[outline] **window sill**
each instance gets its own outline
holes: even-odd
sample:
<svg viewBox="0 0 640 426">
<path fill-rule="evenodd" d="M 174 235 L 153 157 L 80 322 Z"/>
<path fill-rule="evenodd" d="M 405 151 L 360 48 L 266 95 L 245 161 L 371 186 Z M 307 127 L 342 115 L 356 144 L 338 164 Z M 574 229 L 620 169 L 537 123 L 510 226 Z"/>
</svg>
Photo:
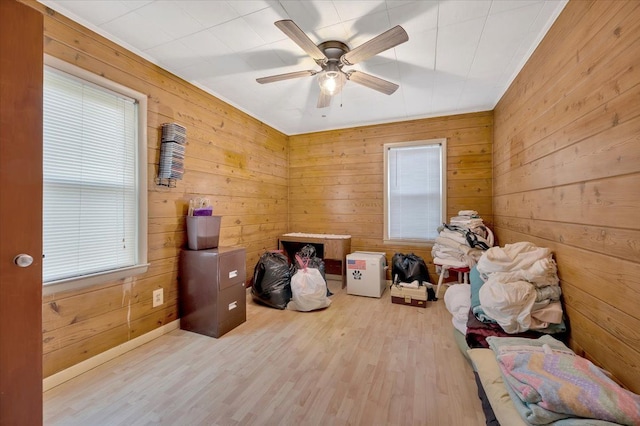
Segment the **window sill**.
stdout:
<svg viewBox="0 0 640 426">
<path fill-rule="evenodd" d="M 115 281 L 126 278 L 145 273 L 148 269 L 150 263 L 147 263 L 111 271 L 67 279 L 50 282 L 43 285 L 43 296 L 48 296 L 57 293 L 75 290 Z"/>
<path fill-rule="evenodd" d="M 424 247 L 429 247 L 434 246 L 435 240 L 422 240 L 400 239 L 394 239 L 392 240 L 386 239 L 382 241 L 384 245 L 395 245 Z"/>
</svg>

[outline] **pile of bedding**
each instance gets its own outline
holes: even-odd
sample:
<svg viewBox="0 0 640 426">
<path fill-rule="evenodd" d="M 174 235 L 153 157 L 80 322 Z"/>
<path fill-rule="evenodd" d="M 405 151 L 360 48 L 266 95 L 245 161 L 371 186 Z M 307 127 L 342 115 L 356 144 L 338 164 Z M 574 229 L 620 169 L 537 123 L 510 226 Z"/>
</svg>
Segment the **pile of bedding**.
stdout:
<svg viewBox="0 0 640 426">
<path fill-rule="evenodd" d="M 473 304 L 474 313 L 481 321 L 491 319 L 498 323 L 506 333 L 515 333 L 531 330 L 553 333 L 563 331 L 563 311 L 560 301 L 561 291 L 557 274 L 557 268 L 550 249 L 538 247 L 529 242 L 520 242 L 500 247 L 493 247 L 485 252 L 478 262 L 477 270 L 482 280 L 478 293 L 478 298 Z"/>
<path fill-rule="evenodd" d="M 554 334 L 563 340 L 566 329 L 563 310 L 560 301 L 561 293 L 556 264 L 549 249 L 538 247 L 528 241 L 499 247 L 493 247 L 485 251 L 469 274 L 470 285 L 460 284 L 449 287 L 444 297 L 445 305 L 452 316 L 452 322 L 455 328 L 465 335 L 466 342 L 470 348 L 489 347 L 486 338 L 490 336 L 518 336 L 536 339 L 544 334 Z"/>
<path fill-rule="evenodd" d="M 634 425 L 640 424 L 640 396 L 622 388 L 610 378 L 608 374 L 587 360 L 578 356 L 561 342 L 547 335 L 537 339 L 489 337 L 488 342 L 498 364 L 502 378 L 512 402 L 525 424 L 604 425 L 611 424 Z M 472 359 L 476 358 L 470 353 Z"/>
<path fill-rule="evenodd" d="M 452 267 L 471 267 L 475 265 L 484 252 L 494 244 L 494 238 L 493 234 L 489 228 L 485 226 L 477 211 L 469 210 L 458 211 L 458 216 L 452 217 L 448 224 L 444 224 L 438 228 L 439 234 L 432 249 L 432 256 L 435 264 L 444 265 L 448 265 Z"/>
<path fill-rule="evenodd" d="M 566 329 L 560 298 L 561 294 L 556 264 L 549 249 L 538 247 L 528 241 L 487 249 L 469 273 L 470 285 L 460 284 L 449 287 L 444 297 L 446 307 L 451 314 L 454 327 L 464 335 L 464 339 L 457 339 L 464 353 L 471 359 L 479 385 L 479 396 L 484 395 L 490 404 L 487 425 L 496 420 L 502 425 L 523 426 L 551 424 L 569 426 L 640 425 L 640 396 L 626 390 L 613 381 L 610 376 L 587 360 L 576 355 L 560 339 L 564 340 Z"/>
</svg>

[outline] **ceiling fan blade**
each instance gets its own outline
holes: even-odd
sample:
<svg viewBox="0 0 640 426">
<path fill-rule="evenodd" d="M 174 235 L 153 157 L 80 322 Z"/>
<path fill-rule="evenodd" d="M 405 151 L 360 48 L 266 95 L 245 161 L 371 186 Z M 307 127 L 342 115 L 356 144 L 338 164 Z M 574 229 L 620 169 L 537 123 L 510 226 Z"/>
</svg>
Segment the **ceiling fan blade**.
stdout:
<svg viewBox="0 0 640 426">
<path fill-rule="evenodd" d="M 400 26 L 396 26 L 359 46 L 344 54 L 340 60 L 344 65 L 352 65 L 365 60 L 379 53 L 394 47 L 409 40 L 408 35 L 404 29 Z"/>
<path fill-rule="evenodd" d="M 291 20 L 281 20 L 275 22 L 275 25 L 310 56 L 318 63 L 325 63 L 329 60 L 326 56 L 310 38 Z"/>
<path fill-rule="evenodd" d="M 317 108 L 322 108 L 329 107 L 331 103 L 331 95 L 330 95 L 326 93 L 322 90 L 320 90 L 320 94 L 319 95 L 317 104 Z"/>
<path fill-rule="evenodd" d="M 278 81 L 291 79 L 308 76 L 312 76 L 316 74 L 316 71 L 308 70 L 300 71 L 282 74 L 265 77 L 259 78 L 255 80 L 261 84 L 270 83 Z"/>
<path fill-rule="evenodd" d="M 347 77 L 349 80 L 380 92 L 389 95 L 393 94 L 397 90 L 399 86 L 396 84 L 388 81 L 363 72 L 356 71 L 354 70 L 347 73 Z"/>
</svg>

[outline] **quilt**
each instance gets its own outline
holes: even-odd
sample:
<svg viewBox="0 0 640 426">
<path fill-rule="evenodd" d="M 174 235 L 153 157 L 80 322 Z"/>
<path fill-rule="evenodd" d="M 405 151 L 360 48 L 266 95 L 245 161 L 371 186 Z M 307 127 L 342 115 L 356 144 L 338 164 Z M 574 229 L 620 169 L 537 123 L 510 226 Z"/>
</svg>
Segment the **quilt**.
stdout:
<svg viewBox="0 0 640 426">
<path fill-rule="evenodd" d="M 526 421 L 532 424 L 546 424 L 563 419 L 574 418 L 593 419 L 625 425 L 640 425 L 640 396 L 621 387 L 601 370 L 588 360 L 562 350 L 550 349 L 547 345 L 546 349 L 525 350 L 521 347 L 514 347 L 514 350 L 500 351 L 497 358 L 499 365 L 508 388 L 524 407 L 520 406 L 520 411 Z"/>
</svg>

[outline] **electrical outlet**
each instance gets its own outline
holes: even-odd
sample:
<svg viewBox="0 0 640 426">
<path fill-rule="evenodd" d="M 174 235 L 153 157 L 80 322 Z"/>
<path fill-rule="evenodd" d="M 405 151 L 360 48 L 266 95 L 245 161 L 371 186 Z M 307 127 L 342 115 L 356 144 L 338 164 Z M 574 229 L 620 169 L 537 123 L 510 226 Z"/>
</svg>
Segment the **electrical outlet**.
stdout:
<svg viewBox="0 0 640 426">
<path fill-rule="evenodd" d="M 159 306 L 163 304 L 163 288 L 161 288 L 153 291 L 153 307 L 155 307 Z"/>
</svg>

